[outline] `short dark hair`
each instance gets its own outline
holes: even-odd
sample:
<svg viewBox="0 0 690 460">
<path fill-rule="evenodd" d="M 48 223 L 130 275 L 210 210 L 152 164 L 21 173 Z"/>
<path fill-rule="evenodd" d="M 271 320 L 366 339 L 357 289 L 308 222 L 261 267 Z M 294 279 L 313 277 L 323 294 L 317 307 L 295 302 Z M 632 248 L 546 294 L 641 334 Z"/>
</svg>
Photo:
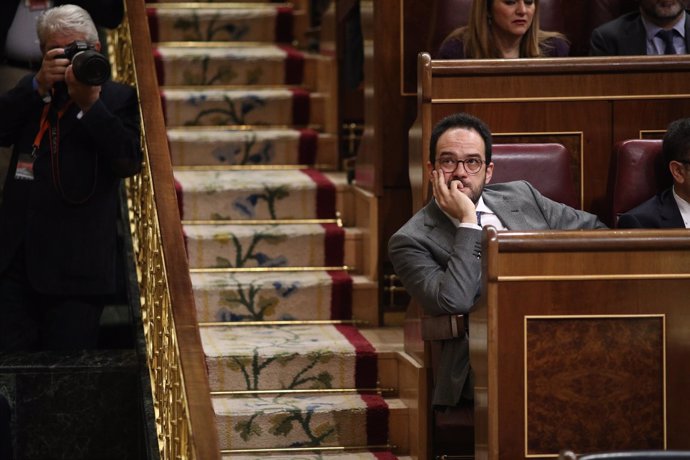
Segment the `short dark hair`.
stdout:
<svg viewBox="0 0 690 460">
<path fill-rule="evenodd" d="M 686 161 L 690 160 L 690 118 L 682 118 L 674 121 L 668 125 L 666 134 L 664 135 L 662 145 L 662 152 L 664 160 L 667 165 L 672 161 Z"/>
<path fill-rule="evenodd" d="M 485 160 L 487 164 L 491 162 L 492 146 L 492 135 L 487 125 L 480 119 L 466 113 L 461 112 L 447 116 L 438 122 L 434 127 L 431 134 L 429 149 L 429 159 L 432 164 L 435 162 L 436 149 L 438 140 L 447 130 L 458 128 L 472 130 L 476 131 L 482 138 L 485 146 Z"/>
</svg>

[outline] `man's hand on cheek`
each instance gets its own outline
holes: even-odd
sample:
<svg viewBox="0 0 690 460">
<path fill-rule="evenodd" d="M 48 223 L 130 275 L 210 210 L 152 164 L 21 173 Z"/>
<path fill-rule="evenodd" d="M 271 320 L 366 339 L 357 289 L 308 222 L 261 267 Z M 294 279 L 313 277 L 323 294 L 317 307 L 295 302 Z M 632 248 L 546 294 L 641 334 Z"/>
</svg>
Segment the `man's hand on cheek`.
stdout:
<svg viewBox="0 0 690 460">
<path fill-rule="evenodd" d="M 451 180 L 450 184 L 447 184 L 444 174 L 442 172 L 434 170 L 432 173 L 432 183 L 434 196 L 440 208 L 448 214 L 465 223 L 476 223 L 475 206 L 471 199 L 463 192 L 464 186 L 460 180 Z"/>
</svg>

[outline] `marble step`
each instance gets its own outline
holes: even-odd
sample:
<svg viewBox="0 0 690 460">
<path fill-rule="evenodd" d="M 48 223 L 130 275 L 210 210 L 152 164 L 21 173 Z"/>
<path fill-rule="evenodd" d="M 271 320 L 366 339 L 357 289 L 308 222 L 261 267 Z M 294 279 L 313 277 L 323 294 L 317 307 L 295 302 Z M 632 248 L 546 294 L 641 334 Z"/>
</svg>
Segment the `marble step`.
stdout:
<svg viewBox="0 0 690 460">
<path fill-rule="evenodd" d="M 344 271 L 322 271 L 262 272 L 237 273 L 217 272 L 199 270 L 192 272 L 191 277 L 198 321 L 202 323 L 209 322 L 240 321 L 282 321 L 355 319 L 371 325 L 377 325 L 378 288 L 377 283 L 362 276 L 350 275 Z"/>
<path fill-rule="evenodd" d="M 164 3 L 147 5 L 147 12 L 152 41 L 156 42 L 167 41 L 230 41 L 284 43 L 289 44 L 297 37 L 303 36 L 309 26 L 309 19 L 303 10 L 296 11 L 291 3 L 240 3 L 234 4 L 204 3 L 196 4 L 188 3 Z"/>
<path fill-rule="evenodd" d="M 378 379 L 376 350 L 354 325 L 298 324 L 271 326 L 244 325 L 240 322 L 226 325 L 200 326 L 201 343 L 205 354 L 210 387 L 212 391 L 296 390 L 374 388 Z"/>
<path fill-rule="evenodd" d="M 297 267 L 301 268 L 318 267 L 342 267 L 344 263 L 344 253 L 345 230 L 334 223 L 314 224 L 305 223 L 287 224 L 234 225 L 230 223 L 225 224 L 196 224 L 190 223 L 183 226 L 190 268 L 254 268 Z"/>
<path fill-rule="evenodd" d="M 230 165 L 295 165 L 316 166 L 320 169 L 336 169 L 338 165 L 337 139 L 335 135 L 320 133 L 312 129 L 300 129 L 269 127 L 253 127 L 249 129 L 234 127 L 176 127 L 167 129 L 167 133 L 173 166 Z"/>
<path fill-rule="evenodd" d="M 329 104 L 326 95 L 307 91 L 298 87 L 253 88 L 247 89 L 219 89 L 198 87 L 189 89 L 171 88 L 162 88 L 161 95 L 166 124 L 169 127 L 188 126 L 263 125 L 311 126 L 317 129 L 331 123 L 327 118 L 338 115 L 328 113 Z"/>
<path fill-rule="evenodd" d="M 326 447 L 363 448 L 367 446 L 386 446 L 388 438 L 389 419 L 399 419 L 408 411 L 399 400 L 384 400 L 380 395 L 338 394 L 318 395 L 289 395 L 269 397 L 241 398 L 214 397 L 212 401 L 216 415 L 220 444 L 224 454 L 230 454 L 229 450 L 273 448 Z"/>
<path fill-rule="evenodd" d="M 333 57 L 319 54 L 300 51 L 292 47 L 269 44 L 244 44 L 236 42 L 160 42 L 153 47 L 159 86 L 253 86 L 257 85 L 270 86 L 283 85 L 300 86 L 316 92 L 336 89 L 335 68 L 335 61 Z"/>
<path fill-rule="evenodd" d="M 336 215 L 336 195 L 348 187 L 346 179 L 342 174 L 324 174 L 312 169 L 229 170 L 221 169 L 185 169 L 177 167 L 174 171 L 175 178 L 178 185 L 178 202 L 183 220 L 265 220 L 288 219 L 334 219 Z"/>
</svg>

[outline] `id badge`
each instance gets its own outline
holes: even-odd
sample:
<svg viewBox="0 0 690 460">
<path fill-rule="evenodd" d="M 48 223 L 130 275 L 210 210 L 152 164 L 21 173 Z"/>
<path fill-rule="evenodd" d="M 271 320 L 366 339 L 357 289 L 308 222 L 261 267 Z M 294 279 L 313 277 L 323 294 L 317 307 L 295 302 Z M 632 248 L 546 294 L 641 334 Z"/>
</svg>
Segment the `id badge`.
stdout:
<svg viewBox="0 0 690 460">
<path fill-rule="evenodd" d="M 20 154 L 18 160 L 15 175 L 15 179 L 20 180 L 34 180 L 34 157 L 30 154 Z"/>
</svg>

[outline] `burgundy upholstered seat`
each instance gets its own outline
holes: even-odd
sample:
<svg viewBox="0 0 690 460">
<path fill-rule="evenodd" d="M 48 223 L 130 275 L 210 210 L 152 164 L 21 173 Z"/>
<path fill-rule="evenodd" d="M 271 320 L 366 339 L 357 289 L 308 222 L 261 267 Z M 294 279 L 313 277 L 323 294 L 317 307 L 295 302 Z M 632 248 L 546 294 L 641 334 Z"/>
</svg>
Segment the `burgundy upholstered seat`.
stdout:
<svg viewBox="0 0 690 460">
<path fill-rule="evenodd" d="M 567 149 L 561 144 L 554 143 L 532 144 L 494 144 L 492 151 L 492 160 L 495 164 L 492 183 L 505 182 L 516 180 L 527 180 L 544 195 L 551 199 L 568 205 L 575 208 L 579 208 L 580 200 L 575 189 L 571 168 L 571 158 Z"/>
<path fill-rule="evenodd" d="M 661 150 L 662 140 L 646 140 L 634 139 L 620 142 L 615 147 L 612 167 L 611 192 L 611 222 L 616 224 L 619 216 L 645 201 L 660 191 L 672 185 L 672 177 L 662 157 Z"/>
</svg>

